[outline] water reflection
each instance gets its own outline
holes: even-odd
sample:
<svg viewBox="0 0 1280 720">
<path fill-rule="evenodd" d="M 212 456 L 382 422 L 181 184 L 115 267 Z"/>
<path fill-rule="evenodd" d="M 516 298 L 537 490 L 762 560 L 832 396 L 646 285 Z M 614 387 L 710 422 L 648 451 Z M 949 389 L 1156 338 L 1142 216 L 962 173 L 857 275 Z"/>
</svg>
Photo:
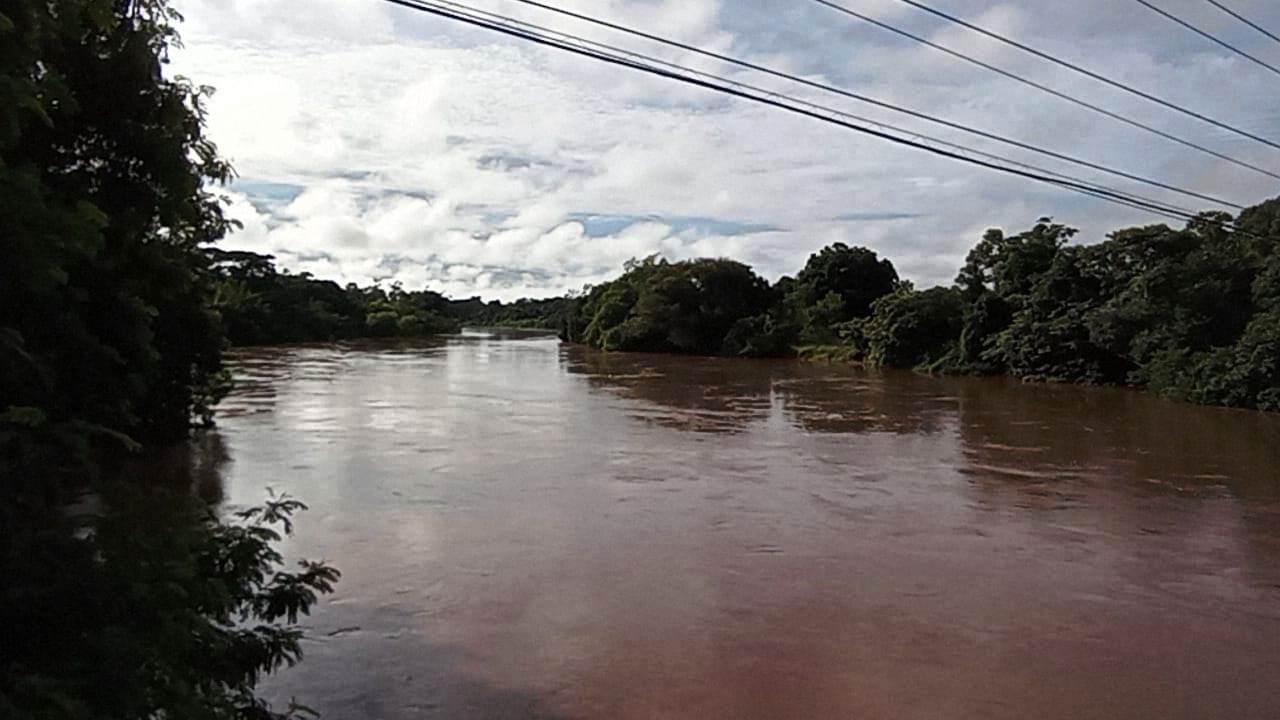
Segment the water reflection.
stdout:
<svg viewBox="0 0 1280 720">
<path fill-rule="evenodd" d="M 893 371 L 855 373 L 846 368 L 806 364 L 798 364 L 789 368 L 788 377 L 777 382 L 776 387 L 783 399 L 786 416 L 803 431 L 827 433 L 853 433 L 884 432 L 904 434 L 936 433 L 944 429 L 956 415 L 957 401 L 930 379 L 912 373 Z"/>
<path fill-rule="evenodd" d="M 328 559 L 345 572 L 338 594 L 314 614 L 307 661 L 265 686 L 274 697 L 300 696 L 332 717 L 774 718 L 779 717 L 1280 718 L 1280 694 L 1270 668 L 1280 661 L 1280 448 L 1277 417 L 1174 405 L 1138 393 L 884 373 L 800 364 L 594 353 L 544 336 L 471 333 L 436 342 L 248 350 L 235 359 L 243 381 L 219 422 L 224 460 L 200 465 L 224 474 L 228 503 L 256 502 L 268 484 L 310 503 L 290 552 Z"/>
<path fill-rule="evenodd" d="M 790 362 L 671 356 L 630 353 L 606 353 L 580 347 L 562 348 L 562 360 L 568 373 L 584 376 L 591 386 L 640 402 L 629 409 L 632 417 L 674 429 L 714 433 L 736 433 L 778 415 L 804 431 L 819 433 L 930 433 L 942 430 L 948 417 L 955 417 L 958 399 L 941 393 L 936 383 L 909 372 L 855 373 L 847 368 Z"/>
<path fill-rule="evenodd" d="M 638 419 L 674 429 L 714 433 L 742 432 L 749 424 L 767 419 L 771 409 L 771 393 L 775 367 L 774 363 L 695 357 L 673 359 L 667 356 L 626 353 L 606 353 L 580 347 L 566 347 L 561 354 L 567 372 L 583 376 L 592 387 L 606 390 L 644 403 L 630 408 L 630 414 Z"/>
<path fill-rule="evenodd" d="M 389 624 L 384 610 L 381 617 L 371 620 L 368 631 L 358 623 L 315 634 L 303 644 L 307 673 L 320 677 L 333 678 L 337 681 L 301 687 L 299 699 L 314 707 L 323 709 L 323 717 L 339 720 L 373 718 L 481 718 L 499 720 L 566 720 L 570 717 L 549 707 L 549 699 L 522 689 L 497 685 L 465 669 L 476 663 L 473 655 L 464 648 L 430 642 L 421 634 L 412 631 L 409 617 Z M 359 613 L 348 613 L 346 622 L 360 623 Z M 353 657 L 362 661 L 353 667 Z"/>
<path fill-rule="evenodd" d="M 191 492 L 206 502 L 213 504 L 220 503 L 224 497 L 224 474 L 231 455 L 221 434 L 213 430 L 198 432 L 187 442 L 151 453 L 145 457 L 131 461 L 124 474 L 135 477 L 143 482 Z"/>
<path fill-rule="evenodd" d="M 1029 386 L 998 379 L 955 381 L 960 399 L 961 434 L 969 461 L 967 471 L 976 477 L 1003 477 L 1048 480 L 1086 479 L 1096 484 L 1134 482 L 1132 490 L 1214 495 L 1225 489 L 1234 494 L 1274 498 L 1280 476 L 1280 415 L 1181 405 L 1137 392 L 1108 388 L 1081 388 L 1065 386 Z"/>
</svg>

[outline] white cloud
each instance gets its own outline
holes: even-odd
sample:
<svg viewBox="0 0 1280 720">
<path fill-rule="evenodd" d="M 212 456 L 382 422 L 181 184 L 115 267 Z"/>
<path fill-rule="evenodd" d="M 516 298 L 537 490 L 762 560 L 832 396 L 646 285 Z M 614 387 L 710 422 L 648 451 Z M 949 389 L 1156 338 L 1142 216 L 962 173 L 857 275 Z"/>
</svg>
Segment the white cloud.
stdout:
<svg viewBox="0 0 1280 720">
<path fill-rule="evenodd" d="M 464 28 L 373 0 L 181 0 L 186 48 L 175 55 L 175 69 L 219 90 L 211 102 L 210 134 L 241 173 L 230 214 L 245 225 L 225 246 L 274 253 L 286 267 L 345 282 L 397 281 L 462 296 L 554 295 L 614 275 L 630 257 L 724 255 L 750 262 L 770 277 L 797 270 L 809 253 L 834 240 L 866 245 L 893 259 L 903 275 L 924 284 L 949 280 L 969 246 L 992 224 L 1019 230 L 1045 214 L 1082 227 L 1084 241 L 1150 216 L 897 147 L 831 126 Z M 574 2 L 559 5 L 846 86 L 871 95 L 1147 175 L 1250 202 L 1275 194 L 1274 183 L 1107 120 L 808 2 L 785 6 L 705 0 Z M 1057 6 L 954 0 L 945 9 L 1265 135 L 1280 135 L 1280 118 L 1271 104 L 1271 78 L 1142 14 L 1103 0 Z M 956 48 L 1261 164 L 1280 166 L 1280 155 L 1165 111 L 916 12 L 896 0 L 843 0 L 846 4 Z M 688 63 L 689 53 L 646 46 L 507 1 L 476 0 L 477 5 Z M 966 143 L 975 139 L 828 96 L 822 102 Z M 1263 0 L 1239 1 L 1242 12 L 1276 20 L 1277 10 Z M 1206 15 L 1197 18 L 1247 45 L 1249 37 Z M 698 59 L 699 69 L 729 74 L 723 63 Z M 752 76 L 752 82 L 780 89 L 778 80 Z M 1042 165 L 1051 162 L 1022 152 L 1016 157 Z"/>
</svg>

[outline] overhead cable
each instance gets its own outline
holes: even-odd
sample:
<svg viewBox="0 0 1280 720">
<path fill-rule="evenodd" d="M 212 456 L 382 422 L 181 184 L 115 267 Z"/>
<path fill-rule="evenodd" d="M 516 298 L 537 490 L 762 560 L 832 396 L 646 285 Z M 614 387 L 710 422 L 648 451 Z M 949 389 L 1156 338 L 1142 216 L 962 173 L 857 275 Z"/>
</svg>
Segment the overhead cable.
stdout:
<svg viewBox="0 0 1280 720">
<path fill-rule="evenodd" d="M 1080 166 L 1227 207 L 1242 208 L 1240 204 L 1183 188 L 1148 177 L 1125 171 L 979 129 L 858 93 L 830 84 L 817 81 L 664 37 L 606 20 L 550 5 L 534 0 L 514 0 L 514 1 L 584 22 L 766 74 L 929 122 L 938 125 Z M 1259 172 L 1280 180 L 1280 174 L 1250 167 Z"/>
<path fill-rule="evenodd" d="M 1144 6 L 1171 21 L 1245 58 L 1275 74 L 1280 75 L 1280 69 L 1246 52 L 1238 47 L 1219 38 L 1153 4 L 1147 0 L 1134 0 Z"/>
<path fill-rule="evenodd" d="M 1090 78 L 1180 113 L 1207 123 L 1240 136 L 1248 138 L 1280 150 L 1279 143 L 1223 122 L 1091 70 L 1047 52 L 1038 49 L 915 0 L 898 0 L 900 2 L 978 33 Z M 1207 0 L 1216 4 L 1215 0 Z"/>
<path fill-rule="evenodd" d="M 1060 91 L 1021 75 L 931 41 L 925 38 L 829 0 L 811 0 L 814 2 L 932 48 L 963 61 L 1003 76 L 1104 116 L 1230 163 L 1279 179 L 1280 175 L 1240 159 L 1230 156 L 1103 107 Z"/>
<path fill-rule="evenodd" d="M 585 38 L 569 33 L 449 0 L 430 0 L 433 4 L 448 6 L 466 14 L 484 17 L 503 24 L 519 26 L 534 32 L 554 35 L 573 43 L 590 46 L 617 55 L 626 55 L 642 62 L 663 66 L 675 71 L 687 73 L 766 95 L 775 98 L 856 121 L 878 126 L 905 135 L 996 161 L 1082 184 L 1094 184 L 1087 180 L 967 146 L 881 121 L 812 102 L 750 84 L 694 69 L 631 50 Z M 1178 214 L 1178 218 L 1195 215 L 1197 211 L 1103 185 L 1096 185 L 1099 188 L 1142 203 L 1147 207 L 1160 207 Z"/>
<path fill-rule="evenodd" d="M 1216 7 L 1226 13 L 1280 44 L 1280 36 L 1277 35 L 1216 0 L 1205 0 Z"/>
<path fill-rule="evenodd" d="M 392 4 L 490 30 L 537 44 L 690 85 L 704 88 L 818 120 L 870 136 L 958 161 L 1051 185 L 1079 191 L 1107 201 L 1170 216 L 1169 208 L 1148 207 L 1130 197 L 1084 183 L 1078 183 L 970 157 L 836 118 L 823 115 L 818 112 L 743 90 L 685 75 L 620 57 L 609 55 L 509 26 L 468 15 L 422 0 L 383 0 Z M 1179 217 L 1189 221 L 1195 217 Z"/>
</svg>

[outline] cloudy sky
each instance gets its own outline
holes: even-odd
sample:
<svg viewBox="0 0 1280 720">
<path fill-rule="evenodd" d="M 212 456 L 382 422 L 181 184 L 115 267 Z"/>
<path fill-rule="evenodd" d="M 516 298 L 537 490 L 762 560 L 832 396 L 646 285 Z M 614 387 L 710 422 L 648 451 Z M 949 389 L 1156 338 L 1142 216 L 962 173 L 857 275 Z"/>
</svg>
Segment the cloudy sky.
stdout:
<svg viewBox="0 0 1280 720">
<path fill-rule="evenodd" d="M 406 288 L 430 287 L 456 297 L 552 296 L 615 275 L 632 256 L 727 256 L 747 262 L 771 279 L 799 268 L 810 253 L 834 241 L 868 246 L 893 259 L 901 274 L 922 285 L 948 281 L 984 228 L 1023 229 L 1045 214 L 1083 229 L 1079 241 L 1097 241 L 1110 229 L 1153 220 L 1144 213 L 898 147 L 816 121 L 527 44 L 375 0 L 174 0 L 186 19 L 174 71 L 218 90 L 210 104 L 210 133 L 240 174 L 230 189 L 231 214 L 245 224 L 225 246 L 275 254 L 283 267 L 345 282 L 401 282 Z M 1107 119 L 806 0 L 545 0 L 556 4 L 1088 159 L 1247 204 L 1280 194 L 1280 183 Z M 934 6 L 1265 137 L 1280 140 L 1280 78 L 1128 0 L 925 0 Z M 1186 118 L 938 20 L 897 0 L 838 0 L 847 6 L 1228 154 L 1280 171 L 1280 151 Z M 468 4 L 546 25 L 1122 188 L 1137 187 L 837 97 L 817 93 L 583 25 L 505 0 L 465 0 Z M 1280 45 L 1199 0 L 1153 0 L 1160 5 L 1280 66 Z M 1226 4 L 1267 27 L 1280 31 L 1280 4 L 1270 0 L 1228 0 Z M 1142 193 L 1203 208 L 1201 203 L 1147 188 Z"/>
</svg>

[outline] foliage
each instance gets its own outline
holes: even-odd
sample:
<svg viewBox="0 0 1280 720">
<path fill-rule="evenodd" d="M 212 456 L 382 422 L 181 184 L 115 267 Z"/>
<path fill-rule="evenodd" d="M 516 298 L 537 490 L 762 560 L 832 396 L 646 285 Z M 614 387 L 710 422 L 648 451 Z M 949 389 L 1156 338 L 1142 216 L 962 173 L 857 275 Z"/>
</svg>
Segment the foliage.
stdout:
<svg viewBox="0 0 1280 720">
<path fill-rule="evenodd" d="M 897 367 L 913 367 L 935 363 L 953 351 L 961 331 L 963 316 L 963 306 L 960 292 L 953 288 L 937 287 L 918 292 L 908 283 L 902 283 L 896 291 L 880 298 L 873 305 L 873 315 L 865 324 L 866 358 L 870 364 Z"/>
<path fill-rule="evenodd" d="M 948 367 L 973 372 L 1003 372 L 1029 379 L 1103 383 L 1133 383 L 1172 397 L 1203 403 L 1268 408 L 1277 391 L 1272 318 L 1267 314 L 1268 270 L 1275 257 L 1275 236 L 1227 232 L 1223 226 L 1231 219 L 1221 212 L 1198 216 L 1180 230 L 1161 225 L 1119 230 L 1104 242 L 1086 246 L 1064 246 L 1074 230 L 1042 220 L 1033 230 L 1009 240 L 992 230 L 972 252 L 956 283 L 970 300 L 959 346 Z M 1271 201 L 1243 212 L 1241 225 L 1263 233 L 1272 232 L 1277 205 Z"/>
<path fill-rule="evenodd" d="M 794 318 L 798 328 L 798 341 L 803 345 L 829 345 L 841 343 L 840 331 L 843 324 L 851 320 L 843 298 L 839 293 L 834 292 L 818 295 L 810 285 L 799 283 L 786 300 L 786 310 L 790 316 Z"/>
<path fill-rule="evenodd" d="M 796 278 L 783 277 L 770 289 L 752 279 L 750 293 L 718 299 L 714 318 L 738 315 L 731 324 L 700 322 L 710 319 L 700 302 L 677 302 L 679 279 L 691 267 L 731 269 L 735 277 L 755 278 L 748 268 L 726 261 L 694 261 L 672 264 L 653 259 L 629 264 L 623 277 L 591 289 L 566 312 L 564 338 L 607 349 L 671 351 L 734 355 L 785 356 L 972 374 L 1007 374 L 1030 380 L 1140 385 L 1174 398 L 1203 403 L 1280 410 L 1280 201 L 1279 197 L 1241 212 L 1236 233 L 1226 230 L 1231 218 L 1223 213 L 1203 213 L 1179 229 L 1159 225 L 1119 230 L 1106 241 L 1090 245 L 1067 244 L 1077 231 L 1044 217 L 1027 231 L 1010 235 L 995 229 L 987 231 L 968 254 L 953 286 L 918 291 L 898 279 L 891 263 L 867 249 L 835 244 L 814 254 Z"/>
<path fill-rule="evenodd" d="M 366 337 L 427 336 L 455 332 L 463 325 L 559 330 L 564 327 L 574 304 L 573 298 L 522 299 L 506 304 L 497 300 L 486 302 L 477 297 L 456 301 L 430 290 L 406 291 L 397 284 L 390 287 L 346 285 L 278 269 L 272 256 L 249 252 L 214 250 L 209 251 L 215 277 L 213 307 L 219 314 L 229 343 L 240 346 L 341 340 Z"/>
<path fill-rule="evenodd" d="M 1100 341 L 1142 366 L 1171 347 L 1196 352 L 1230 344 L 1240 335 L 1252 314 L 1251 286 L 1258 269 L 1240 236 L 1227 236 L 1219 230 L 1172 230 L 1160 226 L 1117 233 L 1107 245 L 1115 247 L 1111 273 L 1118 267 L 1125 268 L 1117 289 L 1092 320 L 1091 328 Z M 1138 379 L 1143 382 L 1147 377 L 1139 370 Z"/>
<path fill-rule="evenodd" d="M 170 13 L 161 2 L 117 2 L 110 0 L 9 1 L 4 4 L 0 35 L 0 221 L 6 239 L 0 246 L 0 323 L 3 332 L 0 390 L 4 404 L 40 408 L 51 426 L 64 427 L 72 420 L 115 429 L 145 442 L 170 442 L 183 436 L 195 405 L 220 370 L 220 339 L 216 318 L 205 302 L 208 267 L 200 247 L 220 236 L 229 226 L 206 183 L 226 180 L 231 172 L 203 135 L 205 89 L 160 77 L 165 48 L 172 39 Z"/>
<path fill-rule="evenodd" d="M 216 278 L 213 305 L 220 315 L 229 341 L 234 345 L 253 345 L 310 341 L 328 341 L 361 337 L 422 336 L 457 331 L 459 323 L 452 315 L 452 303 L 441 294 L 426 290 L 415 292 L 405 291 L 397 285 L 388 290 L 376 286 L 365 288 L 350 284 L 344 288 L 331 281 L 318 280 L 306 273 L 296 274 L 277 270 L 272 256 L 240 251 L 231 252 L 214 249 L 210 253 Z"/>
<path fill-rule="evenodd" d="M 296 570 L 287 570 L 275 545 L 292 530 L 291 515 L 305 506 L 291 498 L 279 497 L 235 514 L 237 522 L 223 522 L 195 498 L 162 491 L 117 486 L 107 489 L 111 511 L 68 518 L 12 549 L 32 554 L 0 594 L 0 613 L 7 620 L 6 649 L 10 662 L 0 684 L 0 715 L 13 719 L 72 720 L 83 718 L 285 718 L 299 715 L 306 709 L 295 705 L 278 714 L 253 695 L 252 689 L 260 676 L 301 659 L 299 619 L 338 578 L 337 570 L 321 563 L 299 561 Z"/>
<path fill-rule="evenodd" d="M 163 73 L 176 15 L 162 0 L 4 0 L 0 5 L 0 346 L 0 620 L 5 629 L 0 676 L 0 716 L 17 718 L 276 717 L 251 694 L 258 675 L 297 658 L 296 619 L 337 576 L 324 565 L 306 565 L 297 573 L 282 573 L 271 546 L 296 505 L 286 499 L 269 505 L 246 526 L 223 523 L 180 491 L 147 493 L 169 498 L 167 511 L 133 506 L 138 492 L 121 472 L 124 457 L 139 450 L 184 440 L 193 423 L 203 422 L 228 384 L 221 366 L 222 331 L 212 301 L 215 279 L 208 248 L 230 228 L 215 188 L 232 174 L 205 136 L 203 101 L 210 91 Z M 69 502 L 87 494 L 103 507 L 88 518 L 73 515 Z"/>
<path fill-rule="evenodd" d="M 805 361 L 831 364 L 843 364 L 859 362 L 863 359 L 864 353 L 854 346 L 847 344 L 837 344 L 833 345 L 807 345 L 796 347 L 796 355 Z"/>
<path fill-rule="evenodd" d="M 793 320 L 785 313 L 772 310 L 763 314 L 740 319 L 734 323 L 725 337 L 722 347 L 722 354 L 748 357 L 776 357 L 790 355 L 798 329 Z"/>
<path fill-rule="evenodd" d="M 964 305 L 962 328 L 958 344 L 952 354 L 942 361 L 942 366 L 950 371 L 982 375 L 1000 374 L 1005 371 L 1002 353 L 996 344 L 1002 331 L 1012 323 L 1013 309 L 1009 302 L 993 292 L 980 292 Z"/>
<path fill-rule="evenodd" d="M 720 258 L 671 263 L 653 257 L 628 263 L 622 277 L 590 289 L 576 307 L 565 328 L 566 338 L 610 350 L 645 350 L 717 355 L 741 353 L 752 348 L 770 346 L 774 341 L 760 338 L 757 332 L 772 332 L 772 322 L 764 317 L 774 300 L 767 282 L 740 263 Z"/>
<path fill-rule="evenodd" d="M 524 298 L 505 304 L 499 300 L 484 302 L 477 298 L 451 301 L 447 314 L 462 323 L 475 326 L 559 330 L 564 326 L 573 307 L 573 297 L 554 297 L 542 299 L 530 299 Z"/>
<path fill-rule="evenodd" d="M 1059 224 L 1055 224 L 1048 218 L 1043 218 L 1029 231 L 1009 237 L 997 229 L 988 230 L 982 239 L 970 252 L 955 282 L 971 301 L 984 292 L 993 292 L 998 296 L 1009 299 L 1026 297 L 1038 276 L 1049 269 L 1058 251 L 1077 231 Z"/>
<path fill-rule="evenodd" d="M 1046 269 L 1034 279 L 1029 292 L 1020 301 L 1021 309 L 996 339 L 997 355 L 1006 363 L 1008 372 L 1016 376 L 1030 379 L 1102 383 L 1123 381 L 1131 367 L 1124 358 L 1101 347 L 1091 337 L 1088 322 L 1091 315 L 1105 296 L 1100 291 L 1105 282 L 1106 263 L 1092 262 L 1093 257 L 1106 250 L 1105 246 L 1081 247 L 1061 248 Z"/>
<path fill-rule="evenodd" d="M 831 293 L 839 297 L 839 321 L 868 317 L 875 300 L 893 291 L 898 281 L 898 274 L 889 260 L 879 258 L 875 252 L 861 247 L 851 248 L 842 243 L 836 243 L 811 256 L 796 278 L 796 285 L 816 301 L 824 301 Z"/>
</svg>

